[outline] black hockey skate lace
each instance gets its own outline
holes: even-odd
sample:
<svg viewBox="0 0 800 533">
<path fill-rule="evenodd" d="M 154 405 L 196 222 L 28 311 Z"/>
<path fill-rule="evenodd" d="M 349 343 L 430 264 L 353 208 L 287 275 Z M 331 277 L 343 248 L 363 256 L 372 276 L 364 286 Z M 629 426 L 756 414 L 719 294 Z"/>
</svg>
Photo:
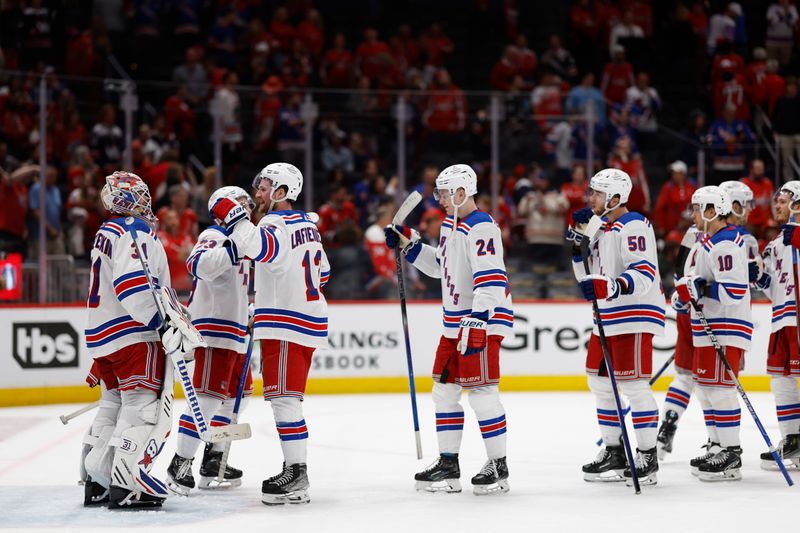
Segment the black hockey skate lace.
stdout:
<svg viewBox="0 0 800 533">
<path fill-rule="evenodd" d="M 176 473 L 176 478 L 181 479 L 185 477 L 191 471 L 192 461 L 193 460 L 189 459 L 179 458 L 179 466 Z"/>
<path fill-rule="evenodd" d="M 478 475 L 490 475 L 495 476 L 499 475 L 497 469 L 496 462 L 493 460 L 489 460 L 483 467 Z"/>
</svg>

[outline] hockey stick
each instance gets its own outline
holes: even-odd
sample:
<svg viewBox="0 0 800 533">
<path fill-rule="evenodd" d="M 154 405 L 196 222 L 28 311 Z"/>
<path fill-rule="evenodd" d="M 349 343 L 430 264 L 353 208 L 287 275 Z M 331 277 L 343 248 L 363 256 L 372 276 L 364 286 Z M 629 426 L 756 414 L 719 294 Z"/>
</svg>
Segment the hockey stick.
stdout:
<svg viewBox="0 0 800 533">
<path fill-rule="evenodd" d="M 396 251 L 396 271 L 405 344 L 409 383 L 409 387 L 416 444 L 417 459 L 423 459 L 422 448 L 415 388 L 413 364 L 407 313 L 406 297 L 400 250 L 399 247 Z M 410 213 L 422 200 L 421 194 L 417 191 L 413 191 L 405 200 L 396 213 L 392 221 L 393 225 L 401 225 Z"/>
<path fill-rule="evenodd" d="M 734 372 L 727 358 L 723 349 L 708 323 L 702 311 L 702 308 L 693 297 L 690 302 L 705 332 L 715 349 L 718 357 L 729 374 L 732 378 L 738 391 L 755 422 L 764 439 L 775 462 L 779 467 L 788 485 L 791 486 L 794 484 L 785 467 L 782 460 L 779 456 L 751 403 L 738 378 Z"/>
<path fill-rule="evenodd" d="M 251 328 L 246 354 L 239 382 L 231 420 L 231 424 L 237 424 L 239 411 L 250 364 L 251 357 L 253 346 L 253 332 Z M 225 445 L 221 459 L 219 469 L 215 480 L 218 485 L 222 484 L 224 480 L 224 476 L 231 447 L 231 441 L 227 441 Z"/>
<path fill-rule="evenodd" d="M 651 377 L 648 384 L 651 386 L 654 384 L 673 362 L 675 358 L 675 351 L 670 357 L 669 357 L 656 374 Z M 624 410 L 623 415 L 626 416 L 630 411 L 630 407 L 628 407 Z M 601 446 L 603 442 L 601 437 L 596 443 L 597 446 Z"/>
<path fill-rule="evenodd" d="M 197 396 L 186 366 L 186 362 L 178 351 L 173 351 L 167 355 L 171 360 L 176 371 L 180 377 L 180 381 L 188 404 L 192 412 L 196 425 L 198 435 L 202 441 L 211 443 L 229 440 L 245 439 L 251 437 L 251 430 L 249 424 L 242 424 L 214 427 L 209 427 L 200 407 Z M 138 241 L 137 231 L 133 224 L 133 217 L 128 217 L 125 222 L 131 233 L 134 246 L 156 306 L 162 325 L 166 323 L 167 315 L 162 301 L 156 288 L 150 268 Z"/>
<path fill-rule="evenodd" d="M 88 404 L 75 411 L 64 415 L 60 415 L 59 418 L 61 420 L 62 424 L 67 425 L 70 420 L 79 416 L 98 407 L 100 402 L 99 400 Z"/>
<path fill-rule="evenodd" d="M 597 300 L 593 297 L 592 306 L 604 359 L 614 395 L 617 413 L 628 463 L 631 473 L 635 494 L 640 494 L 641 492 L 638 476 L 624 417 L 620 396 L 608 347 Z M 587 226 L 586 234 L 581 242 L 581 254 L 585 273 L 590 276 L 591 272 L 589 264 L 589 245 L 592 237 L 603 223 L 601 217 L 593 216 Z"/>
</svg>

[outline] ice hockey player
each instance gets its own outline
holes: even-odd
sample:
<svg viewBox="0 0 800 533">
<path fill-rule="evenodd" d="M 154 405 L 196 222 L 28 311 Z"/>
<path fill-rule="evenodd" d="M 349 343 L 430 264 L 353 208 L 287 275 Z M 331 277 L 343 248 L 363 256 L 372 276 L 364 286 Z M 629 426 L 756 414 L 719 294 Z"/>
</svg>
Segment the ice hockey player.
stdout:
<svg viewBox="0 0 800 533">
<path fill-rule="evenodd" d="M 800 374 L 800 360 L 798 356 L 797 303 L 795 298 L 794 257 L 800 247 L 800 233 L 796 224 L 800 223 L 800 181 L 791 181 L 784 184 L 774 197 L 774 214 L 776 222 L 782 225 L 782 233 L 769 243 L 764 254 L 764 273 L 755 285 L 766 293 L 772 302 L 772 331 L 768 346 L 767 371 L 771 378 L 771 386 L 775 399 L 778 422 L 782 438 L 778 451 L 787 467 L 800 468 L 800 392 L 797 387 Z M 765 452 L 761 454 L 761 467 L 772 471 L 778 468 L 770 452 Z"/>
<path fill-rule="evenodd" d="M 632 187 L 629 174 L 617 169 L 610 168 L 599 171 L 590 181 L 590 207 L 574 213 L 575 232 L 589 239 L 589 262 L 591 274 L 586 275 L 580 250 L 573 251 L 573 267 L 585 299 L 597 301 L 618 386 L 629 402 L 637 444 L 637 452 L 634 459 L 640 484 L 645 485 L 657 484 L 658 464 L 656 446 L 658 407 L 648 381 L 652 371 L 652 336 L 663 334 L 665 321 L 664 295 L 660 285 L 655 235 L 650 221 L 641 214 L 628 211 L 626 206 Z M 589 342 L 586 364 L 589 387 L 596 397 L 598 421 L 605 446 L 594 461 L 583 466 L 585 481 L 633 481 L 621 441 L 621 429 L 612 387 L 598 334 L 594 331 Z M 603 217 L 604 225 L 594 236 L 582 234 L 592 215 Z"/>
<path fill-rule="evenodd" d="M 253 186 L 257 191 L 257 199 L 267 205 L 266 214 L 256 226 L 249 221 L 246 208 L 230 198 L 220 198 L 211 210 L 214 217 L 228 230 L 231 240 L 239 253 L 255 262 L 255 300 L 254 339 L 260 341 L 265 399 L 271 403 L 284 457 L 282 472 L 265 480 L 262 485 L 262 502 L 268 505 L 306 503 L 310 501 L 306 459 L 308 432 L 301 407 L 314 349 L 327 347 L 328 312 L 326 300 L 321 290 L 330 277 L 330 267 L 316 226 L 307 213 L 291 208 L 302 190 L 303 176 L 297 168 L 287 163 L 274 163 L 265 167 L 255 178 Z"/>
<path fill-rule="evenodd" d="M 661 414 L 661 422 L 657 436 L 658 458 L 662 461 L 667 454 L 673 451 L 673 442 L 679 421 L 689 404 L 695 385 L 693 377 L 694 361 L 694 352 L 693 337 L 689 313 L 689 304 L 680 300 L 678 293 L 674 291 L 671 298 L 671 304 L 676 313 L 677 335 L 674 360 L 675 376 L 668 389 Z M 676 257 L 674 278 L 675 282 L 687 274 L 694 263 L 697 252 L 702 245 L 704 234 L 693 224 L 685 233 Z"/>
<path fill-rule="evenodd" d="M 182 344 L 180 327 L 170 320 L 163 324 L 133 242 L 132 230 L 149 265 L 154 284 L 169 286 L 170 279 L 165 252 L 153 229 L 156 219 L 152 212 L 150 195 L 146 184 L 135 174 L 117 171 L 107 177 L 100 196 L 104 207 L 115 216 L 103 224 L 94 238 L 91 254 L 91 276 L 87 306 L 88 318 L 85 332 L 87 351 L 95 359 L 87 380 L 91 386 L 101 386 L 101 397 L 98 412 L 84 441 L 85 505 L 108 503 L 110 508 L 149 508 L 161 506 L 167 493 L 163 483 L 149 474 L 171 428 L 171 405 L 162 405 L 160 398 L 172 399 L 171 366 L 165 383 L 165 349 L 172 351 Z M 185 345 L 187 352 L 193 352 L 194 346 Z M 164 386 L 170 391 L 161 395 Z"/>
<path fill-rule="evenodd" d="M 428 276 L 441 279 L 443 303 L 443 332 L 436 352 L 433 373 L 433 397 L 440 457 L 427 469 L 415 475 L 417 490 L 461 492 L 459 457 L 465 412 L 459 401 L 463 390 L 468 390 L 468 400 L 476 415 L 488 456 L 485 466 L 471 480 L 474 494 L 506 493 L 509 489 L 506 455 L 506 419 L 498 388 L 500 378 L 499 355 L 502 338 L 510 333 L 513 323 L 510 291 L 504 264 L 503 244 L 499 227 L 488 213 L 478 210 L 474 200 L 477 190 L 476 174 L 467 164 L 456 164 L 443 170 L 436 179 L 434 196 L 449 215 L 442 224 L 438 247 L 423 244 L 417 231 L 403 225 L 388 225 L 385 230 L 387 247 L 400 247 L 408 262 Z"/>
<path fill-rule="evenodd" d="M 688 273 L 677 282 L 676 287 L 681 302 L 688 303 L 693 299 L 702 306 L 702 312 L 722 347 L 731 366 L 737 376 L 744 351 L 749 350 L 753 326 L 751 317 L 747 251 L 744 237 L 727 219 L 733 209 L 730 196 L 718 186 L 708 186 L 698 189 L 692 196 L 693 221 L 706 235 Z M 695 309 L 690 308 L 691 321 L 695 350 L 694 378 L 697 385 L 697 396 L 703 409 L 709 437 L 707 453 L 691 461 L 693 472 L 703 481 L 741 480 L 741 452 L 739 434 L 741 413 L 733 380 L 719 358 L 709 337 L 705 332 Z"/>
<path fill-rule="evenodd" d="M 662 411 L 658 437 L 659 460 L 672 451 L 672 446 L 679 419 L 687 407 L 694 388 L 693 373 L 693 337 L 690 325 L 689 308 L 687 303 L 680 301 L 677 292 L 673 292 L 672 303 L 676 313 L 678 334 L 675 359 L 676 375 L 669 388 Z M 753 193 L 747 185 L 738 181 L 725 181 L 718 186 L 731 197 L 732 209 L 727 221 L 735 226 L 744 239 L 748 257 L 748 267 L 749 283 L 754 283 L 763 271 L 763 265 L 757 241 L 745 228 L 747 218 L 753 207 Z M 687 230 L 682 242 L 676 265 L 676 280 L 686 274 L 693 263 L 695 254 L 702 245 L 702 233 L 693 226 Z"/>
<path fill-rule="evenodd" d="M 210 421 L 210 426 L 226 426 L 230 422 L 240 379 L 246 380 L 240 413 L 244 410 L 247 398 L 252 394 L 252 379 L 249 368 L 242 374 L 247 344 L 246 339 L 248 324 L 248 286 L 250 274 L 250 261 L 243 258 L 229 237 L 226 229 L 218 225 L 212 225 L 202 232 L 186 262 L 186 267 L 194 280 L 194 288 L 188 305 L 193 323 L 209 346 L 196 349 L 193 383 L 201 410 Z M 167 471 L 169 489 L 181 495 L 187 495 L 195 485 L 192 469 L 192 462 L 200 442 L 192 412 L 188 409 L 180 418 L 176 452 Z M 242 474 L 240 470 L 227 465 L 221 482 L 217 482 L 224 442 L 206 445 L 200 468 L 199 489 L 213 489 L 240 486 Z M 241 204 L 249 215 L 255 206 L 249 194 L 240 187 L 226 186 L 213 193 L 208 202 L 210 211 L 222 197 Z"/>
</svg>

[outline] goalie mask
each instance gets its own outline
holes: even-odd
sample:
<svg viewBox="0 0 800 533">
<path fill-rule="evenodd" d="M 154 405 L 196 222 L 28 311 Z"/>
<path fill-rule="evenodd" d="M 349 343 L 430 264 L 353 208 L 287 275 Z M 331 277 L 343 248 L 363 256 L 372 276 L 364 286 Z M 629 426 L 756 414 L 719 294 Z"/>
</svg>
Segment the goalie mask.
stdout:
<svg viewBox="0 0 800 533">
<path fill-rule="evenodd" d="M 252 185 L 254 189 L 258 189 L 261 182 L 264 178 L 270 180 L 270 200 L 273 204 L 276 200 L 274 196 L 276 191 L 281 187 L 286 187 L 286 195 L 285 199 L 291 201 L 296 201 L 302 190 L 303 184 L 303 177 L 301 172 L 294 165 L 287 163 L 273 163 L 263 168 L 255 177 Z"/>
<path fill-rule="evenodd" d="M 143 180 L 136 174 L 124 171 L 115 171 L 114 173 L 106 177 L 106 182 L 101 191 L 101 200 L 105 209 L 112 213 L 127 216 L 132 216 L 143 218 L 152 226 L 157 220 L 152 211 L 150 194 L 147 186 Z"/>
</svg>

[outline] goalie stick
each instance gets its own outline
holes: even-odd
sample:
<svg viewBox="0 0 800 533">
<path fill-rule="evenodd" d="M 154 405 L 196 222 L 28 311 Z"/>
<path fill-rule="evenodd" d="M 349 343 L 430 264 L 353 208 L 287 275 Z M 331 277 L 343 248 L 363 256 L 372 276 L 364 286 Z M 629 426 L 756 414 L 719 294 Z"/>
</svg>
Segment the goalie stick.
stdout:
<svg viewBox="0 0 800 533">
<path fill-rule="evenodd" d="M 405 343 L 411 403 L 416 445 L 417 459 L 422 459 L 422 448 L 417 407 L 412 354 L 410 342 L 405 289 L 400 250 L 398 248 L 395 255 L 397 279 Z M 393 225 L 401 225 L 408 216 L 421 201 L 422 197 L 418 191 L 414 191 L 407 197 L 399 208 L 392 221 Z"/>
<path fill-rule="evenodd" d="M 79 416 L 98 407 L 99 405 L 99 401 L 95 401 L 84 406 L 79 409 L 67 414 L 61 415 L 60 414 L 59 418 L 63 425 L 67 425 L 70 420 Z"/>
<path fill-rule="evenodd" d="M 211 443 L 224 441 L 245 439 L 251 437 L 251 429 L 249 424 L 241 424 L 212 427 L 208 425 L 199 405 L 198 398 L 187 369 L 186 362 L 177 350 L 167 354 L 172 362 L 175 370 L 179 377 L 181 385 L 195 421 L 198 435 L 202 441 Z M 132 222 L 132 216 L 125 220 L 132 236 L 132 240 L 150 290 L 156 305 L 162 324 L 166 324 L 167 314 L 162 298 L 170 298 L 172 306 L 181 309 L 180 305 L 172 289 L 164 288 L 159 291 L 154 284 L 152 273 L 138 241 L 137 231 Z M 187 318 L 181 314 L 181 319 L 193 328 Z"/>
</svg>

